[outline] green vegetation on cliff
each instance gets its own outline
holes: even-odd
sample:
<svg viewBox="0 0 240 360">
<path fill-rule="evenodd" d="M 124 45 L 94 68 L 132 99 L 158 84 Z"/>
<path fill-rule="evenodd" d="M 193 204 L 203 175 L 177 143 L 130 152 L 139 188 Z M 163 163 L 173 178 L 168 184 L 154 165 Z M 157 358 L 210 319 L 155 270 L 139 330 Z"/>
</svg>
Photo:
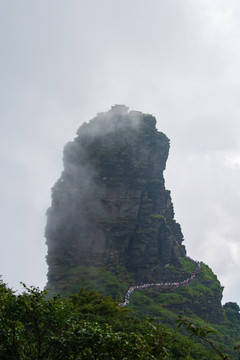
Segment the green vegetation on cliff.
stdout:
<svg viewBox="0 0 240 360">
<path fill-rule="evenodd" d="M 214 340 L 218 347 L 224 346 L 233 359 L 237 358 L 236 351 L 233 350 L 234 345 L 240 341 L 240 318 L 238 305 L 230 303 L 222 307 L 221 303 L 222 293 L 223 289 L 216 276 L 207 265 L 201 263 L 201 271 L 197 272 L 195 280 L 185 286 L 173 289 L 160 290 L 156 288 L 152 288 L 136 291 L 132 294 L 129 309 L 133 317 L 140 322 L 147 316 L 155 319 L 158 324 L 163 324 L 167 326 L 170 332 L 176 329 L 176 322 L 179 315 L 186 317 L 197 326 L 212 328 L 218 335 L 211 334 L 209 336 L 210 341 Z M 68 270 L 64 269 L 62 273 L 61 287 L 58 292 L 67 296 L 74 293 L 76 294 L 82 286 L 91 291 L 97 290 L 104 296 L 111 294 L 118 303 L 123 301 L 123 297 L 130 286 L 134 284 L 134 280 L 124 267 L 115 268 L 115 273 L 109 271 L 101 265 L 96 266 L 82 267 L 76 267 Z M 166 281 L 170 278 L 174 281 L 186 279 L 190 274 L 196 270 L 196 264 L 186 258 L 182 258 L 182 267 L 180 271 L 172 265 L 166 267 L 159 265 L 163 274 L 165 270 L 165 277 L 162 281 Z M 91 320 L 101 321 L 96 313 L 91 316 Z M 119 326 L 122 331 L 125 325 Z M 121 319 L 119 324 L 126 320 Z M 197 337 L 196 341 L 201 341 Z"/>
</svg>

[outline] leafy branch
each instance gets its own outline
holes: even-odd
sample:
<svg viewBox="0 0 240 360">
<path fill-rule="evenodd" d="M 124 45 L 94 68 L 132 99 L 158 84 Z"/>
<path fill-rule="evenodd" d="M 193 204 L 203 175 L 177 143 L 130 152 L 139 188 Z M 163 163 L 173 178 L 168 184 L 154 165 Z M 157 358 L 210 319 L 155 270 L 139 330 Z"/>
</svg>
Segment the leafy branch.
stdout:
<svg viewBox="0 0 240 360">
<path fill-rule="evenodd" d="M 207 336 L 210 334 L 217 333 L 215 330 L 206 326 L 200 327 L 197 326 L 192 322 L 185 318 L 183 318 L 180 314 L 179 317 L 177 321 L 178 325 L 177 327 L 179 328 L 183 325 L 187 331 L 191 333 L 190 338 L 194 337 L 192 336 L 197 336 L 197 337 L 202 339 L 205 343 L 209 344 L 211 347 L 219 357 L 225 360 L 229 360 L 229 356 L 225 353 L 224 355 L 225 349 L 219 348 L 215 345 L 214 341 L 210 340 Z"/>
</svg>

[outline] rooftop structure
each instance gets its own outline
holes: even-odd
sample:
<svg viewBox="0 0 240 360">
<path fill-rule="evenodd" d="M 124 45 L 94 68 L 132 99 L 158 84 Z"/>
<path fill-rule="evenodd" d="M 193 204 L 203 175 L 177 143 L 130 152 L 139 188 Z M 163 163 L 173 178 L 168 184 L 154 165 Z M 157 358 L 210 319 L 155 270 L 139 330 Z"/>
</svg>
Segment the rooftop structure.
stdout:
<svg viewBox="0 0 240 360">
<path fill-rule="evenodd" d="M 110 112 L 114 112 L 112 113 L 117 114 L 126 115 L 128 113 L 129 107 L 128 107 L 124 105 L 120 105 L 116 104 L 117 105 L 112 106 L 110 110 Z"/>
</svg>

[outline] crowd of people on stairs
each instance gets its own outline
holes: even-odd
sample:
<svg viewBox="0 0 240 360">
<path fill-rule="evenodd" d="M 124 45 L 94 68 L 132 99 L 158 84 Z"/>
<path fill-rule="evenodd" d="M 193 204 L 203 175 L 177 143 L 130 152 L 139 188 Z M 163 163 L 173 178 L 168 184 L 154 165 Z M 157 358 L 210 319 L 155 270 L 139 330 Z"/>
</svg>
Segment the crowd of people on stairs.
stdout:
<svg viewBox="0 0 240 360">
<path fill-rule="evenodd" d="M 153 287 L 157 287 L 161 289 L 174 288 L 175 288 L 186 285 L 195 279 L 195 273 L 193 272 L 191 276 L 190 276 L 186 279 L 182 281 L 176 282 L 155 283 L 148 283 L 140 285 L 132 286 L 129 288 L 125 296 L 124 301 L 124 302 L 119 304 L 120 307 L 123 307 L 129 305 L 130 298 L 133 292 L 137 290 L 146 289 Z M 199 261 L 196 261 L 187 256 L 185 256 L 187 259 L 196 264 L 196 271 L 200 271 L 201 269 L 201 265 Z"/>
</svg>

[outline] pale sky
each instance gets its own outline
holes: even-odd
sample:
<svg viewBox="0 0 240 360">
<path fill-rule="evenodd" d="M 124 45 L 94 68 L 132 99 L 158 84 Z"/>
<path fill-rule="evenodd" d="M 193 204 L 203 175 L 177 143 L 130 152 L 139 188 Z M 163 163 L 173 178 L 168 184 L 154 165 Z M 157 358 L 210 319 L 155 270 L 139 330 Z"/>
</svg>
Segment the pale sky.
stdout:
<svg viewBox="0 0 240 360">
<path fill-rule="evenodd" d="M 74 137 L 80 125 L 94 117 L 97 112 L 106 111 L 114 104 L 126 104 L 130 109 L 152 114 L 157 118 L 157 128 L 171 139 L 171 149 L 165 173 L 166 187 L 171 190 L 176 220 L 181 224 L 188 255 L 209 265 L 214 271 L 225 288 L 223 303 L 227 301 L 240 302 L 240 289 L 238 275 L 240 271 L 240 101 L 240 4 L 238 0 L 31 0 L 0 0 L 0 119 L 1 123 L 0 156 L 1 165 L 0 192 L 2 205 L 0 209 L 1 230 L 0 274 L 10 287 L 21 290 L 20 281 L 43 288 L 46 283 L 47 266 L 44 259 L 47 251 L 44 237 L 45 213 L 51 202 L 51 188 L 62 173 L 62 147 Z"/>
</svg>

